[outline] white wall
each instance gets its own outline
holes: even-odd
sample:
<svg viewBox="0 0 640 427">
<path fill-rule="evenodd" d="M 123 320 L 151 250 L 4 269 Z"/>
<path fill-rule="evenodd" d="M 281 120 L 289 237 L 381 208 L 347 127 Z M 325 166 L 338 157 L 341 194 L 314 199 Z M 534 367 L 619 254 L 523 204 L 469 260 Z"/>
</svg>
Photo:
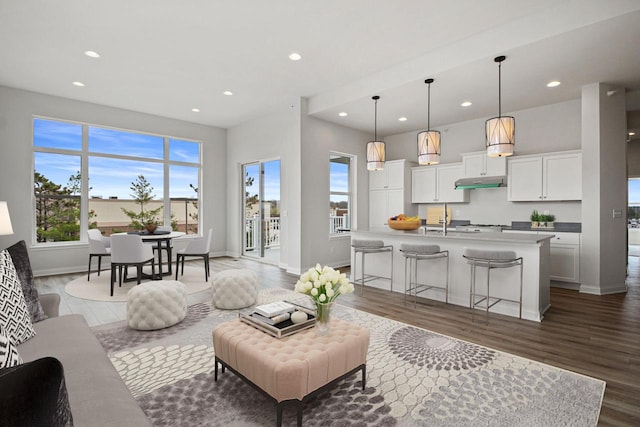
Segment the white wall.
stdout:
<svg viewBox="0 0 640 427">
<path fill-rule="evenodd" d="M 508 113 L 516 118 L 516 143 L 514 156 L 577 149 L 581 149 L 581 104 L 579 99 L 566 102 Z M 469 203 L 452 204 L 452 219 L 469 220 L 473 223 L 503 224 L 510 225 L 512 221 L 528 221 L 531 210 L 546 211 L 555 215 L 558 222 L 581 222 L 581 202 L 507 202 L 507 188 L 470 190 Z M 463 161 L 460 153 L 484 151 L 485 119 L 479 119 L 439 127 L 442 139 L 441 163 L 455 163 Z M 416 135 L 414 131 L 385 137 L 388 160 L 404 158 L 417 161 Z M 419 212 L 421 217 L 425 218 L 427 205 L 420 205 Z"/>
<path fill-rule="evenodd" d="M 203 141 L 203 180 L 201 188 L 203 229 L 214 228 L 212 254 L 224 253 L 226 246 L 226 212 L 217 206 L 226 198 L 226 130 L 145 114 L 0 86 L 0 200 L 7 200 L 15 234 L 11 236 L 0 236 L 0 247 L 5 247 L 19 240 L 25 240 L 29 246 L 33 242 L 32 135 L 32 116 L 37 115 L 143 132 L 148 132 L 188 139 Z M 83 271 L 87 268 L 88 254 L 88 244 L 74 243 L 51 248 L 30 248 L 31 261 L 36 275 Z"/>
<path fill-rule="evenodd" d="M 302 263 L 303 270 L 318 263 L 337 267 L 350 265 L 350 235 L 329 237 L 329 225 L 328 221 L 329 205 L 329 152 L 334 151 L 357 156 L 355 163 L 355 189 L 356 199 L 352 201 L 352 228 L 361 227 L 368 227 L 368 173 L 366 169 L 366 142 L 372 138 L 370 134 L 341 126 L 306 115 L 306 103 L 304 103 L 302 118 L 302 189 L 302 227 L 301 231 Z"/>
<path fill-rule="evenodd" d="M 300 105 L 297 103 L 280 111 L 228 129 L 227 136 L 227 177 L 228 187 L 226 211 L 228 220 L 227 235 L 229 256 L 240 256 L 242 252 L 242 225 L 243 209 L 242 202 L 244 179 L 242 175 L 242 164 L 263 160 L 280 158 L 281 164 L 281 242 L 280 265 L 284 268 L 298 270 L 300 265 L 300 243 L 299 239 L 300 219 L 300 195 L 301 191 L 300 176 Z"/>
<path fill-rule="evenodd" d="M 281 158 L 281 253 L 280 266 L 295 275 L 318 263 L 336 266 L 348 265 L 350 261 L 349 250 L 350 241 L 348 237 L 329 238 L 328 228 L 329 196 L 329 151 L 337 151 L 358 156 L 357 168 L 358 206 L 368 206 L 368 179 L 365 162 L 359 158 L 364 156 L 368 134 L 310 117 L 306 113 L 306 99 L 301 99 L 298 104 L 288 109 L 228 129 L 228 194 L 227 201 L 229 254 L 236 257 L 242 253 L 241 221 L 242 215 L 242 187 L 241 164 L 264 159 Z M 361 209 L 357 214 L 357 221 L 367 221 L 367 209 Z"/>
</svg>

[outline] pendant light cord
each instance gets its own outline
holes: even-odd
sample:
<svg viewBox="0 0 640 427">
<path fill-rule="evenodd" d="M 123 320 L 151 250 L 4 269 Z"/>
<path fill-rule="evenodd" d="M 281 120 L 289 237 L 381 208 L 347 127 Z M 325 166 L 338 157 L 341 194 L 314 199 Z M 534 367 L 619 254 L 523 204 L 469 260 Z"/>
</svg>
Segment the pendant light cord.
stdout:
<svg viewBox="0 0 640 427">
<path fill-rule="evenodd" d="M 430 130 L 430 84 L 432 83 L 429 83 L 428 86 L 428 108 L 427 113 L 428 123 L 427 130 Z"/>
<path fill-rule="evenodd" d="M 377 104 L 378 100 L 376 99 L 375 98 L 374 109 L 374 141 L 377 141 Z"/>
<path fill-rule="evenodd" d="M 501 66 L 502 62 L 499 62 L 499 112 L 498 117 L 501 117 Z"/>
</svg>

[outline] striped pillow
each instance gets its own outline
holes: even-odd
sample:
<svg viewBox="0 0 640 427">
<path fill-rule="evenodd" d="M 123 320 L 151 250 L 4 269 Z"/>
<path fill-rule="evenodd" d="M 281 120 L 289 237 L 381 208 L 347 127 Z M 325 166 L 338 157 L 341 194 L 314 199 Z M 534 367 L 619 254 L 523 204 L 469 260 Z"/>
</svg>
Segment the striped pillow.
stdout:
<svg viewBox="0 0 640 427">
<path fill-rule="evenodd" d="M 1 325 L 0 326 L 0 368 L 12 367 L 23 363 L 23 362 L 18 352 L 16 347 L 14 346 L 6 335 Z"/>
<path fill-rule="evenodd" d="M 13 345 L 16 346 L 34 336 L 35 336 L 30 316 L 19 279 L 11 257 L 7 250 L 0 251 L 0 324 Z"/>
</svg>

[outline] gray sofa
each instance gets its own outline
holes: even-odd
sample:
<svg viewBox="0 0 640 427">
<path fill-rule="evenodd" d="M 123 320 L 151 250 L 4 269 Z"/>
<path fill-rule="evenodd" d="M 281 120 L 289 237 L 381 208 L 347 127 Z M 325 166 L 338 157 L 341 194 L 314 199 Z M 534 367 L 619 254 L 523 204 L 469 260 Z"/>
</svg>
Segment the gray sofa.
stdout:
<svg viewBox="0 0 640 427">
<path fill-rule="evenodd" d="M 37 335 L 17 347 L 24 363 L 47 356 L 56 357 L 63 365 L 70 406 L 75 426 L 150 426 L 150 423 L 115 369 L 103 348 L 91 331 L 83 315 L 58 315 L 60 296 L 55 294 L 39 295 L 44 312 L 49 318 L 33 324 Z"/>
</svg>

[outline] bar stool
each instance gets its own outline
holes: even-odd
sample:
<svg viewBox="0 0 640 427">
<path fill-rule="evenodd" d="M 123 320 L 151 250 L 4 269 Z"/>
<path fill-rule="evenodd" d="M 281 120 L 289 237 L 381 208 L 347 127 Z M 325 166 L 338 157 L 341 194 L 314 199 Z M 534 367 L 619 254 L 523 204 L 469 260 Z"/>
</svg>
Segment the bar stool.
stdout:
<svg viewBox="0 0 640 427">
<path fill-rule="evenodd" d="M 361 284 L 361 295 L 363 292 L 365 282 L 376 279 L 385 279 L 390 281 L 390 288 L 393 292 L 393 245 L 385 245 L 382 240 L 352 239 L 351 245 L 354 251 L 353 280 L 354 285 Z M 383 253 L 388 251 L 391 255 L 390 272 L 390 277 L 368 274 L 365 273 L 365 255 L 376 253 Z M 359 282 L 357 276 L 357 261 L 358 253 L 361 253 L 361 277 Z"/>
<path fill-rule="evenodd" d="M 401 244 L 400 250 L 403 254 L 405 259 L 405 283 L 404 302 L 406 307 L 407 294 L 414 296 L 414 307 L 416 306 L 418 293 L 425 292 L 431 289 L 443 289 L 445 292 L 445 303 L 448 303 L 449 262 L 449 253 L 447 250 L 441 251 L 439 245 L 411 244 Z M 427 261 L 439 259 L 446 258 L 446 278 L 444 286 L 424 284 L 418 283 L 417 275 L 418 265 L 418 261 Z M 407 274 L 407 265 L 409 271 Z"/>
<path fill-rule="evenodd" d="M 472 320 L 474 319 L 475 307 L 486 300 L 485 306 L 487 322 L 489 318 L 489 309 L 499 302 L 503 301 L 515 303 L 519 304 L 519 318 L 522 318 L 523 267 L 523 261 L 522 257 L 518 257 L 514 251 L 489 250 L 464 248 L 462 257 L 466 258 L 471 267 L 470 309 L 472 307 Z M 518 300 L 504 298 L 492 297 L 490 293 L 490 274 L 492 269 L 501 268 L 508 268 L 520 265 L 520 275 L 519 296 Z M 487 291 L 486 295 L 476 293 L 476 267 L 483 267 L 487 269 Z M 490 299 L 495 299 L 494 303 L 490 303 Z M 482 298 L 476 302 L 477 296 Z"/>
</svg>

